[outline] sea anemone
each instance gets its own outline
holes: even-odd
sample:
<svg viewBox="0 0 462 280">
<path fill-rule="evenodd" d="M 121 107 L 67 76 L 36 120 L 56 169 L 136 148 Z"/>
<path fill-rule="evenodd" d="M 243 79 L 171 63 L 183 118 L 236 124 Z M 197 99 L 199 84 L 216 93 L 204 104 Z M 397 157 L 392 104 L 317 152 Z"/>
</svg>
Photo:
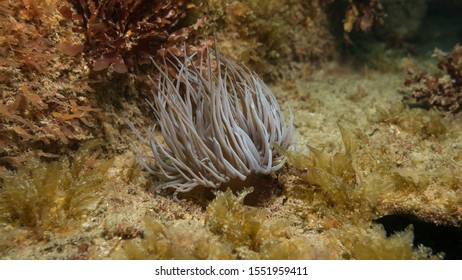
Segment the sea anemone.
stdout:
<svg viewBox="0 0 462 280">
<path fill-rule="evenodd" d="M 142 166 L 163 181 L 153 188 L 157 190 L 173 188 L 175 198 L 179 192 L 187 192 L 198 186 L 217 188 L 233 179 L 245 180 L 251 174 L 269 174 L 278 170 L 284 165 L 284 157 L 275 150 L 275 144 L 286 150 L 295 142 L 295 136 L 291 113 L 289 123 L 285 123 L 283 114 L 276 99 L 266 84 L 254 73 L 219 55 L 218 50 L 206 49 L 198 60 L 202 62 L 198 67 L 192 62 L 195 55 L 173 61 L 164 61 L 163 65 L 156 64 L 160 73 L 156 81 L 156 91 L 152 90 L 153 102 L 149 102 L 162 135 L 163 141 L 156 138 L 156 126 L 149 127 L 148 139 L 143 138 L 130 122 L 129 124 L 141 141 L 151 149 L 152 155 L 138 154 Z"/>
</svg>

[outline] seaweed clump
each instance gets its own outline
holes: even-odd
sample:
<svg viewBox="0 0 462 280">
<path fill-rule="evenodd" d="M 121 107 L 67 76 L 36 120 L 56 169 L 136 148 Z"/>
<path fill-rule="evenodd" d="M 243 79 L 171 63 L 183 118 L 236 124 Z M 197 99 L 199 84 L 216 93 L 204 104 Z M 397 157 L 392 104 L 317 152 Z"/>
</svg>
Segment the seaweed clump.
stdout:
<svg viewBox="0 0 462 280">
<path fill-rule="evenodd" d="M 357 228 L 350 226 L 343 230 L 334 231 L 333 236 L 342 240 L 342 244 L 346 247 L 349 253 L 343 257 L 362 260 L 384 260 L 435 259 L 441 259 L 445 255 L 441 253 L 434 254 L 430 248 L 420 245 L 416 249 L 413 244 L 414 236 L 413 227 L 409 226 L 403 231 L 396 232 L 389 236 L 381 225 L 374 224 L 369 228 L 365 229 L 361 228 Z"/>
<path fill-rule="evenodd" d="M 0 0 L 0 21 L 1 25 L 0 32 L 0 67 L 11 66 L 17 68 L 21 68 L 39 70 L 43 71 L 47 66 L 50 60 L 55 57 L 52 49 L 50 46 L 52 36 L 52 27 L 57 23 L 53 15 L 56 8 L 56 1 L 40 0 L 35 1 L 29 0 L 20 0 L 16 1 Z M 7 77 L 6 73 L 0 73 L 0 81 L 4 81 Z"/>
<path fill-rule="evenodd" d="M 339 258 L 350 259 L 387 259 L 440 258 L 440 255 L 433 255 L 431 250 L 422 246 L 414 247 L 412 229 L 387 237 L 385 230 L 374 224 L 375 219 L 393 210 L 384 206 L 384 202 L 395 196 L 403 197 L 422 192 L 430 183 L 432 179 L 428 175 L 415 172 L 411 174 L 403 165 L 402 155 L 393 155 L 386 146 L 371 143 L 370 139 L 359 130 L 347 129 L 339 125 L 345 151 L 331 154 L 321 149 L 308 146 L 310 153 L 306 155 L 298 151 L 289 151 L 285 153 L 288 158 L 289 163 L 296 167 L 295 175 L 302 180 L 286 192 L 295 212 L 308 207 L 308 211 L 301 214 L 303 218 L 301 222 L 324 231 L 328 238 L 328 242 L 339 254 Z M 317 218 L 317 223 L 309 222 L 312 216 Z"/>
<path fill-rule="evenodd" d="M 80 52 L 84 52 L 92 70 L 97 71 L 106 70 L 110 65 L 116 73 L 125 73 L 141 59 L 148 61 L 148 58 L 160 51 L 167 55 L 169 51 L 173 51 L 178 43 L 185 43 L 191 36 L 192 32 L 196 30 L 204 23 L 203 19 L 193 23 L 186 22 L 187 14 L 195 5 L 186 1 L 177 0 L 171 1 L 151 1 L 147 0 L 129 1 L 111 0 L 107 1 L 93 0 L 68 0 L 68 5 L 64 5 L 59 9 L 62 15 L 73 22 L 73 31 L 85 35 L 83 44 L 67 42 L 65 48 L 68 53 L 74 55 Z"/>
<path fill-rule="evenodd" d="M 24 163 L 14 172 L 3 172 L 0 176 L 3 183 L 0 189 L 0 218 L 5 221 L 18 224 L 34 230 L 37 234 L 41 234 L 45 231 L 65 230 L 84 218 L 85 214 L 94 209 L 103 190 L 106 180 L 106 172 L 111 165 L 112 160 L 97 159 L 99 153 L 96 147 L 100 145 L 99 141 L 91 141 L 83 145 L 70 161 L 66 156 L 57 161 L 45 162 L 33 158 Z"/>
<path fill-rule="evenodd" d="M 330 258 L 329 253 L 304 237 L 294 237 L 290 221 L 283 219 L 271 219 L 269 211 L 244 205 L 244 199 L 253 189 L 247 189 L 236 195 L 228 188 L 225 192 L 217 191 L 215 199 L 207 207 L 205 215 L 205 228 L 202 222 L 198 226 L 193 223 L 185 224 L 185 221 L 176 221 L 168 226 L 147 216 L 143 219 L 145 225 L 141 240 L 127 240 L 122 243 L 122 252 L 113 257 L 118 258 L 141 259 L 308 259 L 319 258 L 323 259 Z"/>
<path fill-rule="evenodd" d="M 352 31 L 355 28 L 363 32 L 368 32 L 376 22 L 383 25 L 384 19 L 384 14 L 382 5 L 380 0 L 349 0 L 348 5 L 345 11 L 345 17 L 343 22 L 344 38 L 345 42 L 350 44 L 352 43 L 351 39 L 349 35 Z"/>
<path fill-rule="evenodd" d="M 414 67 L 410 68 L 408 77 L 404 80 L 405 92 L 408 94 L 403 97 L 405 102 L 425 107 L 432 107 L 453 113 L 459 112 L 462 108 L 462 46 L 456 45 L 450 54 L 446 54 L 439 50 L 435 50 L 433 56 L 438 59 L 438 67 L 441 72 L 439 75 L 432 75 L 421 71 Z"/>
<path fill-rule="evenodd" d="M 252 188 L 242 191 L 239 195 L 234 195 L 229 188 L 226 192 L 217 192 L 215 200 L 207 206 L 206 217 L 206 225 L 212 233 L 219 236 L 223 242 L 228 243 L 237 250 L 237 259 L 299 259 L 328 258 L 328 254 L 324 251 L 310 242 L 305 237 L 293 237 L 291 233 L 291 224 L 288 220 L 282 219 L 270 219 L 270 213 L 262 209 L 250 207 L 244 205 L 244 197 L 254 190 Z"/>
<path fill-rule="evenodd" d="M 328 21 L 324 1 L 314 0 L 309 1 L 291 0 L 266 0 L 262 1 L 244 0 L 209 0 L 206 4 L 208 20 L 205 28 L 217 34 L 219 47 L 224 53 L 240 63 L 249 66 L 265 79 L 274 79 L 280 77 L 292 66 L 299 62 L 321 62 L 333 57 L 336 53 L 334 38 L 328 29 Z"/>
<path fill-rule="evenodd" d="M 212 237 L 208 231 L 202 228 L 194 228 L 195 234 L 191 235 L 191 225 L 186 225 L 179 223 L 167 227 L 160 222 L 148 216 L 143 217 L 144 227 L 141 240 L 128 240 L 123 242 L 122 247 L 123 251 L 113 257 L 117 258 L 138 259 L 228 259 L 232 254 L 231 247 L 227 244 L 220 243 L 217 239 Z"/>
<path fill-rule="evenodd" d="M 370 167 L 366 161 L 369 156 L 361 151 L 361 145 L 367 143 L 367 137 L 360 130 L 355 130 L 349 131 L 339 124 L 339 127 L 345 149 L 345 152 L 337 152 L 332 155 L 320 149 L 308 146 L 310 153 L 306 155 L 298 151 L 280 151 L 287 156 L 289 163 L 298 169 L 297 175 L 305 182 L 319 190 L 318 197 L 309 197 L 310 192 L 305 189 L 293 192 L 294 196 L 303 199 L 315 199 L 316 203 L 320 203 L 321 208 L 335 208 L 338 215 L 343 215 L 354 221 L 365 220 L 371 220 L 370 210 L 375 206 L 381 194 L 394 189 L 395 174 L 391 171 L 387 180 L 381 181 L 377 179 L 375 175 L 365 177 L 361 175 L 360 170 Z"/>
<path fill-rule="evenodd" d="M 375 115 L 370 117 L 370 121 L 392 125 L 396 125 L 402 129 L 410 133 L 419 135 L 424 138 L 437 137 L 441 138 L 450 133 L 447 123 L 443 117 L 435 110 L 411 109 L 401 103 L 395 103 L 385 108 L 378 107 Z"/>
<path fill-rule="evenodd" d="M 27 0 L 9 1 L 1 0 L 0 6 L 0 90 L 2 97 L 0 104 L 0 165 L 14 169 L 30 155 L 55 158 L 76 142 L 96 138 L 100 130 L 93 130 L 102 111 L 97 108 L 93 90 L 81 74 L 84 67 L 76 57 L 70 57 L 62 53 L 60 44 L 70 30 L 68 26 L 62 24 L 63 19 L 58 12 L 58 0 Z"/>
<path fill-rule="evenodd" d="M 208 19 L 205 30 L 215 32 L 220 39 L 218 43 L 223 52 L 237 61 L 249 66 L 265 79 L 287 78 L 287 72 L 293 68 L 305 70 L 306 63 L 314 64 L 323 62 L 336 56 L 339 42 L 343 38 L 347 43 L 351 43 L 350 34 L 353 30 L 368 32 L 375 23 L 383 23 L 384 13 L 380 0 L 264 0 L 260 1 L 244 0 L 208 0 L 206 6 Z M 340 40 L 335 37 L 340 36 Z"/>
</svg>

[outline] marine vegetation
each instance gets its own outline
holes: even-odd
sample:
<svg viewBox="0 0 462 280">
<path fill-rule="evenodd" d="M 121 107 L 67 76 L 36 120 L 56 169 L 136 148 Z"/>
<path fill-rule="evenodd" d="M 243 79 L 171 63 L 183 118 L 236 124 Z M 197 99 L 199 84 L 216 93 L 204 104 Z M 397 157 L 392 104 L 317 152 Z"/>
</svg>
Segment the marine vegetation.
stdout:
<svg viewBox="0 0 462 280">
<path fill-rule="evenodd" d="M 329 1 L 309 0 L 264 0 L 260 1 L 246 0 L 208 0 L 206 6 L 208 20 L 205 27 L 219 37 L 218 44 L 223 53 L 238 62 L 249 66 L 266 80 L 276 78 L 287 75 L 287 70 L 294 66 L 294 62 L 321 62 L 333 57 L 336 53 L 335 46 L 335 40 L 328 28 L 328 17 L 325 10 Z"/>
<path fill-rule="evenodd" d="M 346 129 L 339 124 L 342 140 L 345 147 L 345 152 L 338 152 L 333 155 L 329 154 L 323 150 L 308 146 L 310 152 L 308 156 L 299 151 L 285 151 L 277 147 L 280 152 L 287 156 L 289 163 L 298 169 L 297 176 L 310 186 L 314 186 L 319 188 L 319 193 L 316 193 L 317 199 L 321 198 L 320 203 L 317 207 L 324 208 L 336 207 L 336 214 L 351 216 L 352 219 L 357 219 L 356 214 L 363 219 L 367 216 L 360 212 L 359 214 L 357 209 L 367 212 L 376 202 L 379 196 L 385 192 L 393 188 L 392 180 L 383 176 L 384 181 L 379 183 L 375 177 L 369 178 L 377 182 L 372 184 L 357 173 L 358 165 L 365 164 L 362 158 L 359 158 L 360 144 L 367 142 L 367 137 L 360 130 L 350 130 Z M 294 191 L 294 196 L 305 200 L 314 198 L 308 198 L 312 193 L 303 188 L 298 191 Z"/>
<path fill-rule="evenodd" d="M 359 30 L 364 32 L 368 32 L 371 28 L 375 22 L 383 25 L 383 20 L 384 16 L 382 4 L 381 4 L 380 0 L 349 0 L 348 5 L 345 12 L 345 18 L 343 21 L 344 38 L 347 43 L 352 43 L 349 34 L 355 28 Z"/>
<path fill-rule="evenodd" d="M 439 75 L 433 75 L 423 72 L 414 66 L 409 69 L 409 74 L 404 83 L 406 95 L 403 101 L 413 104 L 425 107 L 433 107 L 454 113 L 459 112 L 462 108 L 462 46 L 456 45 L 450 54 L 446 54 L 439 50 L 435 50 L 433 56 L 438 59 L 438 67 L 441 72 Z"/>
<path fill-rule="evenodd" d="M 223 243 L 228 244 L 237 251 L 237 259 L 302 259 L 329 258 L 329 253 L 323 248 L 317 246 L 310 240 L 302 236 L 297 236 L 293 234 L 294 230 L 292 226 L 292 221 L 281 218 L 271 217 L 275 213 L 270 213 L 267 209 L 263 209 L 256 207 L 251 207 L 244 204 L 244 198 L 254 190 L 250 187 L 235 195 L 228 189 L 224 192 L 217 191 L 215 200 L 210 203 L 206 210 L 205 224 L 212 233 L 220 237 Z"/>
<path fill-rule="evenodd" d="M 112 258 L 119 259 L 229 259 L 232 255 L 232 248 L 227 244 L 222 244 L 217 238 L 213 238 L 209 232 L 205 229 L 200 227 L 196 227 L 193 236 L 189 230 L 191 225 L 183 223 L 180 221 L 174 225 L 166 226 L 160 222 L 148 216 L 143 217 L 144 224 L 144 228 L 141 240 L 127 240 L 123 242 L 121 246 L 123 250 L 120 255 L 116 253 Z"/>
<path fill-rule="evenodd" d="M 22 162 L 32 156 L 55 158 L 71 149 L 80 141 L 102 137 L 99 126 L 103 114 L 96 101 L 93 89 L 81 70 L 86 66 L 76 57 L 72 57 L 62 54 L 60 46 L 70 28 L 63 24 L 64 19 L 57 13 L 58 0 L 20 0 L 16 1 L 0 0 L 0 163 L 1 167 L 16 168 Z"/>
<path fill-rule="evenodd" d="M 344 147 L 344 152 L 329 153 L 324 149 L 316 148 L 309 146 L 309 153 L 305 154 L 298 151 L 281 152 L 288 156 L 288 162 L 296 169 L 291 171 L 298 179 L 292 189 L 286 190 L 290 207 L 303 213 L 301 224 L 308 227 L 316 227 L 325 232 L 329 240 L 326 246 L 334 248 L 333 251 L 341 252 L 341 258 L 348 259 L 415 259 L 442 258 L 443 254 L 438 251 L 434 252 L 429 248 L 415 242 L 413 228 L 409 227 L 403 231 L 389 232 L 374 221 L 390 211 L 383 206 L 386 200 L 394 195 L 399 195 L 407 197 L 411 194 L 416 197 L 425 190 L 432 180 L 425 174 L 419 174 L 414 169 L 412 174 L 391 158 L 383 145 L 379 146 L 369 137 L 358 129 L 348 129 L 338 124 Z M 313 223 L 309 221 L 314 217 L 322 219 L 322 223 Z M 282 180 L 288 180 L 291 175 L 284 174 Z"/>
<path fill-rule="evenodd" d="M 214 56 L 210 48 L 206 53 L 206 62 L 197 67 L 191 64 L 192 57 L 174 62 L 165 61 L 164 65 L 159 66 L 160 75 L 157 80 L 157 92 L 153 92 L 153 103 L 150 104 L 162 134 L 163 141 L 156 138 L 156 126 L 150 127 L 148 139 L 144 139 L 131 125 L 140 140 L 152 149 L 152 156 L 140 155 L 141 164 L 150 172 L 164 181 L 155 188 L 159 190 L 170 188 L 175 190 L 174 197 L 180 192 L 187 192 L 200 185 L 209 188 L 216 188 L 232 179 L 244 180 L 253 173 L 269 174 L 281 168 L 284 163 L 283 157 L 276 152 L 271 143 L 275 143 L 286 150 L 296 141 L 291 117 L 287 125 L 277 101 L 265 83 L 254 73 L 219 55 L 217 50 Z M 177 78 L 173 78 L 168 70 L 175 67 Z M 153 158 L 155 163 L 148 162 Z M 216 67 L 216 73 L 212 70 Z"/>
<path fill-rule="evenodd" d="M 148 216 L 144 217 L 144 228 L 141 239 L 125 240 L 122 244 L 120 253 L 114 254 L 113 258 L 144 259 L 301 259 L 330 258 L 330 253 L 307 238 L 296 236 L 290 221 L 283 219 L 270 219 L 269 212 L 263 209 L 244 205 L 244 199 L 253 189 L 246 189 L 235 195 L 230 189 L 224 192 L 217 191 L 215 199 L 207 206 L 205 220 L 205 224 L 178 220 L 172 223 L 165 224 Z M 194 234 L 190 234 L 193 227 Z"/>
<path fill-rule="evenodd" d="M 362 260 L 407 260 L 411 259 L 418 260 L 424 260 L 431 259 L 438 260 L 444 257 L 443 253 L 434 254 L 431 249 L 420 244 L 416 246 L 413 245 L 414 236 L 413 227 L 414 226 L 410 225 L 402 231 L 398 231 L 389 236 L 382 225 L 374 224 L 367 228 L 360 228 L 352 226 L 348 226 L 341 230 L 333 230 L 332 236 L 339 239 L 342 243 L 347 252 L 343 257 Z"/>
<path fill-rule="evenodd" d="M 3 181 L 3 185 L 0 189 L 0 219 L 7 222 L 16 223 L 31 229 L 39 235 L 45 231 L 63 230 L 81 220 L 84 215 L 94 208 L 102 192 L 106 178 L 105 173 L 111 165 L 112 160 L 97 159 L 99 153 L 98 148 L 101 142 L 95 140 L 87 142 L 75 155 L 71 162 L 68 157 L 63 157 L 59 160 L 48 162 L 43 162 L 37 159 L 33 158 L 21 165 L 17 171 L 0 173 L 0 177 Z"/>
<path fill-rule="evenodd" d="M 83 51 L 93 71 L 105 70 L 112 65 L 114 71 L 120 73 L 126 73 L 129 67 L 134 66 L 137 59 L 149 57 L 162 49 L 167 50 L 179 42 L 183 43 L 190 37 L 191 33 L 203 24 L 203 20 L 199 20 L 195 23 L 185 23 L 186 13 L 195 5 L 186 1 L 177 0 L 171 1 L 148 1 L 144 0 L 130 1 L 111 0 L 107 1 L 95 0 L 68 0 L 68 5 L 64 5 L 59 9 L 62 15 L 73 22 L 73 31 L 84 35 L 85 39 L 83 44 L 67 42 L 65 48 L 69 54 L 76 54 Z"/>
</svg>

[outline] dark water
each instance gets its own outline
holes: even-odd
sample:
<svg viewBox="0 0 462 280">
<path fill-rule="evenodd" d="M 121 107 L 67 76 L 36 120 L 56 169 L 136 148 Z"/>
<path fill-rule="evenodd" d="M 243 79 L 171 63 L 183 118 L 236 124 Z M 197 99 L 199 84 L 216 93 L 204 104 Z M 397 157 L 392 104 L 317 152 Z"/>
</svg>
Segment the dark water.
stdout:
<svg viewBox="0 0 462 280">
<path fill-rule="evenodd" d="M 375 58 L 374 53 L 395 52 L 401 55 L 408 55 L 420 57 L 427 57 L 431 55 L 435 48 L 437 48 L 445 52 L 450 52 L 456 44 L 462 44 L 462 0 L 457 0 L 382 0 L 385 14 L 383 25 L 375 24 L 371 31 L 366 33 L 354 30 L 351 35 L 353 45 L 345 47 L 347 53 L 355 55 L 364 60 L 369 61 Z"/>
</svg>

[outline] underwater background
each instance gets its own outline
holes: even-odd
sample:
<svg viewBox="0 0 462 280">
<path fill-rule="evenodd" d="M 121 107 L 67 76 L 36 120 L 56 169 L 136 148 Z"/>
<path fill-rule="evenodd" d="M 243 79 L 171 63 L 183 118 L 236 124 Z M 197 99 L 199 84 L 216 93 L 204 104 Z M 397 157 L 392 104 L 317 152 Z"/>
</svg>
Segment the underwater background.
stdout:
<svg viewBox="0 0 462 280">
<path fill-rule="evenodd" d="M 103 0 L 0 0 L 0 259 L 462 259 L 462 115 L 462 0 L 199 0 L 195 1 Z M 271 174 L 253 174 L 244 181 L 234 180 L 218 189 L 198 187 L 173 199 L 172 191 L 150 192 L 161 179 L 151 175 L 138 162 L 136 151 L 149 154 L 127 123 L 128 119 L 144 138 L 157 119 L 150 105 L 157 85 L 149 78 L 159 75 L 157 65 L 166 60 L 182 59 L 216 49 L 223 56 L 255 72 L 270 88 L 288 121 L 291 114 L 299 145 L 278 151 L 288 160 L 283 168 Z M 170 68 L 172 76 L 179 69 Z"/>
</svg>

